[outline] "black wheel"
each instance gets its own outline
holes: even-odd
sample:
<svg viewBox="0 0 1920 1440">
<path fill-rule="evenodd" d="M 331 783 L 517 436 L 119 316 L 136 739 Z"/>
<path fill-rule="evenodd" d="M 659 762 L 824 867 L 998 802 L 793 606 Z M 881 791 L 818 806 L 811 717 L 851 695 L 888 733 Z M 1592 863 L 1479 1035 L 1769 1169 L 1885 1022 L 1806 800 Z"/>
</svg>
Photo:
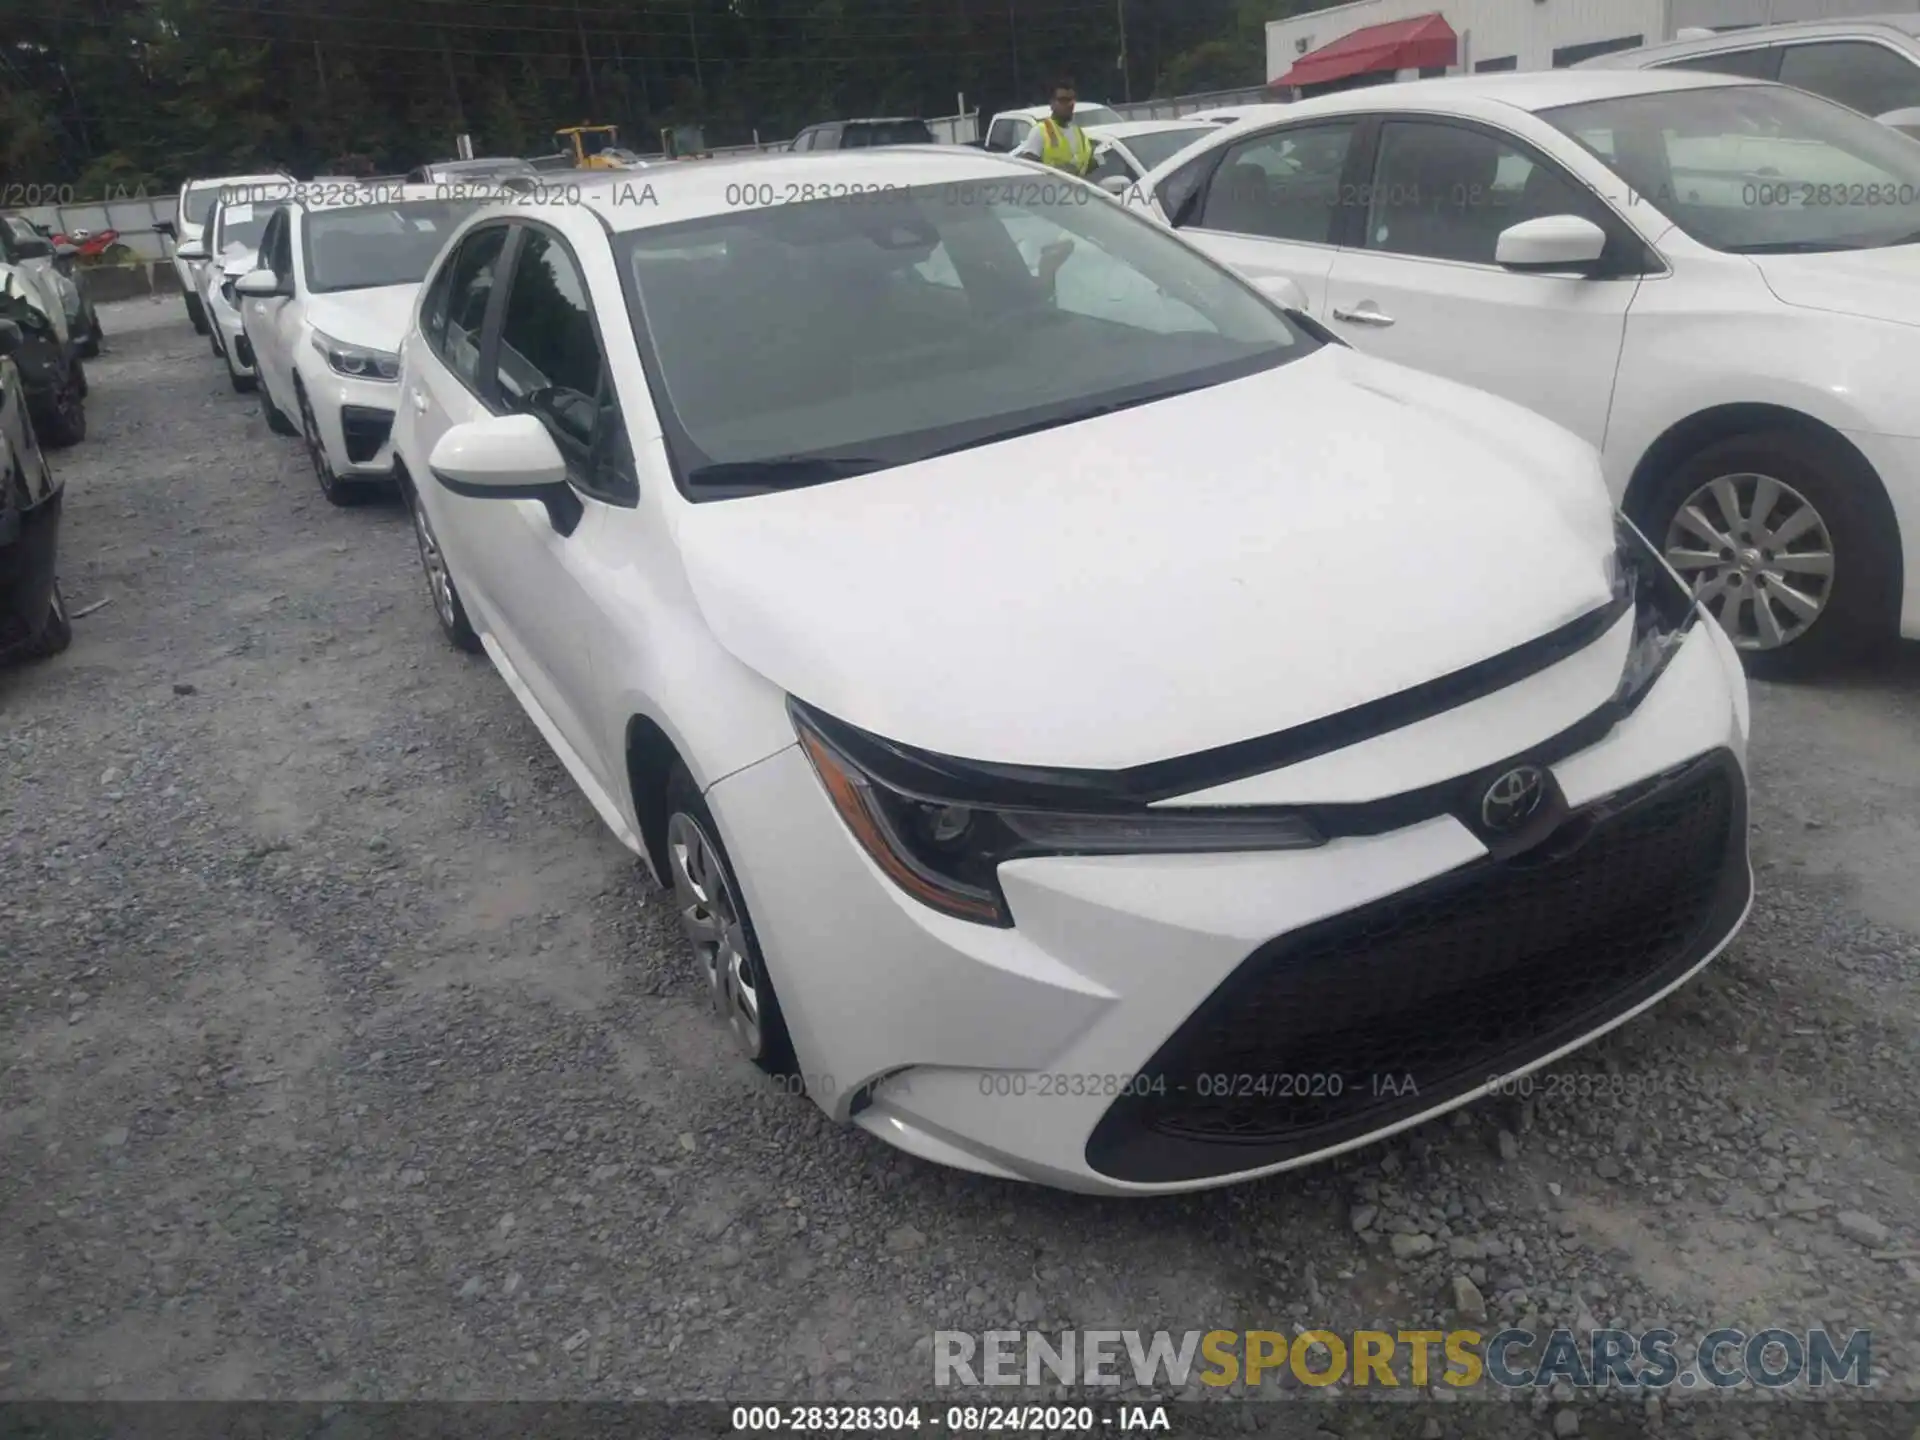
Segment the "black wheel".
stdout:
<svg viewBox="0 0 1920 1440">
<path fill-rule="evenodd" d="M 52 396 L 33 412 L 34 425 L 44 447 L 58 448 L 79 444 L 88 433 L 85 406 L 86 381 L 83 370 L 76 361 Z"/>
<path fill-rule="evenodd" d="M 285 436 L 294 436 L 300 433 L 298 429 L 277 407 L 272 400 L 268 387 L 263 383 L 258 385 L 257 391 L 263 415 L 270 431 L 275 434 Z"/>
<path fill-rule="evenodd" d="M 365 496 L 365 487 L 337 476 L 328 456 L 305 390 L 295 387 L 300 411 L 302 437 L 320 489 L 331 504 L 342 507 L 358 504 Z"/>
<path fill-rule="evenodd" d="M 229 365 L 228 374 L 231 387 L 236 393 L 246 393 L 255 390 L 257 383 L 256 377 L 249 375 L 244 375 L 234 370 Z"/>
<path fill-rule="evenodd" d="M 97 315 L 88 314 L 87 318 L 88 328 L 80 343 L 79 353 L 83 358 L 90 359 L 97 358 L 101 353 L 104 336 Z"/>
<path fill-rule="evenodd" d="M 1899 559 L 1896 531 L 1878 512 L 1885 508 L 1877 479 L 1856 454 L 1821 439 L 1788 430 L 1736 436 L 1709 446 L 1679 466 L 1638 508 L 1641 527 L 1727 632 L 1756 676 L 1787 677 L 1818 673 L 1891 637 L 1897 622 Z"/>
<path fill-rule="evenodd" d="M 208 333 L 209 327 L 204 305 L 197 296 L 189 293 L 184 298 L 187 315 L 196 333 L 204 335 Z"/>
<path fill-rule="evenodd" d="M 792 1073 L 794 1062 L 791 1041 L 753 927 L 712 813 L 685 768 L 676 764 L 669 778 L 667 796 L 666 856 L 675 907 L 710 997 L 739 1050 L 763 1070 L 777 1074 Z"/>
<path fill-rule="evenodd" d="M 24 658 L 31 660 L 48 658 L 67 650 L 72 640 L 72 623 L 56 580 L 52 589 L 48 615 L 41 631 L 24 649 Z"/>
<path fill-rule="evenodd" d="M 410 511 L 422 566 L 435 612 L 444 634 L 457 649 L 470 654 L 482 653 L 483 645 L 473 629 L 436 537 L 417 494 L 403 479 L 402 489 Z"/>
</svg>

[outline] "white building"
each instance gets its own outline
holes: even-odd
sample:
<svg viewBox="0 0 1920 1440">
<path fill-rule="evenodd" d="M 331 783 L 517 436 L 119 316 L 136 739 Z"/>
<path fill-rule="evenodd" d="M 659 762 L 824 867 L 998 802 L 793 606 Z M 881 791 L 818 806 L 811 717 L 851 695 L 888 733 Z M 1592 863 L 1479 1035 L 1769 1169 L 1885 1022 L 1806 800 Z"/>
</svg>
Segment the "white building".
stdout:
<svg viewBox="0 0 1920 1440">
<path fill-rule="evenodd" d="M 1354 0 L 1347 4 L 1269 23 L 1265 29 L 1269 84 L 1293 84 L 1305 94 L 1426 75 L 1514 69 L 1533 70 L 1568 66 L 1597 54 L 1670 40 L 1687 28 L 1728 29 L 1779 22 L 1920 11 L 1920 0 Z"/>
</svg>

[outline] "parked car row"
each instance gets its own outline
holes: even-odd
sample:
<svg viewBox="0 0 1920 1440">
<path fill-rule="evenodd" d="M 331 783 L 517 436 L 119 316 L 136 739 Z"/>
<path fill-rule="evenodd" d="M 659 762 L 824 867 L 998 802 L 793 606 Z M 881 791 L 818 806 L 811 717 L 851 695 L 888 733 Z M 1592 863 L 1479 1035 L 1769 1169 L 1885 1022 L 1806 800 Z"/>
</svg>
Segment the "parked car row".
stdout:
<svg viewBox="0 0 1920 1440">
<path fill-rule="evenodd" d="M 234 294 L 269 425 L 303 437 L 321 491 L 339 503 L 391 484 L 407 502 L 432 613 L 451 645 L 485 655 L 611 829 L 668 888 L 720 1019 L 747 1060 L 798 1077 L 826 1113 L 935 1162 L 1083 1190 L 1130 1194 L 1218 1185 L 1310 1162 L 1466 1102 L 1626 1021 L 1706 965 L 1740 927 L 1752 894 L 1745 839 L 1746 680 L 1728 636 L 1608 495 L 1593 446 L 1518 404 L 1354 349 L 1297 309 L 1298 279 L 1241 275 L 1174 227 L 1091 186 L 1014 186 L 1026 163 L 972 149 L 917 146 L 664 168 L 645 207 L 619 203 L 618 177 L 583 183 L 578 206 L 499 196 L 460 208 L 428 194 L 275 206 Z M 841 181 L 874 202 L 734 205 L 747 166 L 777 195 Z"/>
</svg>

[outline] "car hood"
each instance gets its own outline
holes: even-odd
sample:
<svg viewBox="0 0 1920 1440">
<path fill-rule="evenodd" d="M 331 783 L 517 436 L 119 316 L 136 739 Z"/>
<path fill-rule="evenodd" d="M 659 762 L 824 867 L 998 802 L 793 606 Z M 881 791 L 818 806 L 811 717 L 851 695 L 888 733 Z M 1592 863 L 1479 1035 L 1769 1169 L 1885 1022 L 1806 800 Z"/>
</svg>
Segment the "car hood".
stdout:
<svg viewBox="0 0 1920 1440">
<path fill-rule="evenodd" d="M 1869 250 L 1753 257 L 1769 288 L 1783 303 L 1804 308 L 1920 326 L 1920 244 Z"/>
<path fill-rule="evenodd" d="M 1608 601 L 1612 513 L 1594 451 L 1562 428 L 1485 393 L 1331 347 L 1279 369 L 1202 391 L 954 455 L 809 489 L 681 507 L 678 534 L 691 588 L 712 631 L 734 656 L 798 698 L 872 733 L 954 757 L 1043 766 L 1128 768 L 1286 729 L 1409 688 L 1538 637 Z"/>
<path fill-rule="evenodd" d="M 306 317 L 314 329 L 349 344 L 395 353 L 411 320 L 418 283 L 326 293 L 310 297 Z"/>
</svg>

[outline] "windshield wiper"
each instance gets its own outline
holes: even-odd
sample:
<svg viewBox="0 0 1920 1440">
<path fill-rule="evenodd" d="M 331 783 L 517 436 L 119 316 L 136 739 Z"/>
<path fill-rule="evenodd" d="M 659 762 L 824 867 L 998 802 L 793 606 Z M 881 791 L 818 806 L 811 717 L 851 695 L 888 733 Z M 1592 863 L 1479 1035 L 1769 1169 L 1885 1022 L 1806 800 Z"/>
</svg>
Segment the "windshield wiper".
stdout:
<svg viewBox="0 0 1920 1440">
<path fill-rule="evenodd" d="M 789 455 L 749 461 L 716 462 L 694 467 L 686 473 L 685 479 L 690 485 L 737 486 L 756 488 L 797 488 L 858 476 L 886 468 L 902 462 L 861 456 L 823 456 Z"/>
<path fill-rule="evenodd" d="M 1841 242 L 1799 240 L 1791 241 L 1760 242 L 1729 247 L 1728 253 L 1748 255 L 1819 253 L 1862 250 L 1868 247 L 1852 242 Z"/>
</svg>

